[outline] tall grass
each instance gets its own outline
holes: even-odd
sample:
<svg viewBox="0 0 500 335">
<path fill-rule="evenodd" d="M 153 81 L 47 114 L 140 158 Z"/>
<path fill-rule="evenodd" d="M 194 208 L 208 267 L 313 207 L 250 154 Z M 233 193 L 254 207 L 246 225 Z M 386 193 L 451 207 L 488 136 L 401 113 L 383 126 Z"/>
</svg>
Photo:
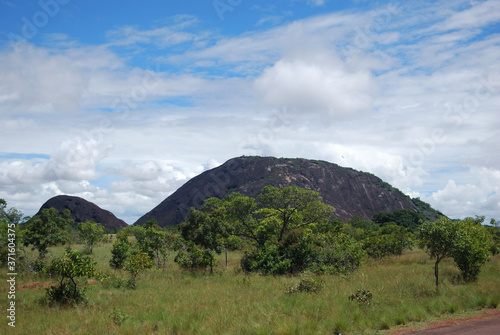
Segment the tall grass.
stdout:
<svg viewBox="0 0 500 335">
<path fill-rule="evenodd" d="M 451 260 L 445 260 L 440 264 L 441 282 L 439 294 L 435 292 L 433 262 L 421 250 L 414 250 L 403 255 L 381 262 L 369 260 L 356 272 L 347 277 L 323 276 L 325 285 L 319 293 L 283 294 L 286 288 L 298 283 L 299 277 L 266 277 L 255 275 L 245 275 L 239 271 L 237 265 L 240 254 L 230 253 L 231 268 L 225 269 L 224 255 L 220 257 L 221 266 L 213 274 L 183 271 L 170 261 L 166 271 L 156 270 L 145 272 L 139 278 L 136 290 L 106 286 L 98 282 L 89 286 L 89 303 L 74 308 L 50 307 L 41 303 L 45 290 L 18 290 L 16 294 L 16 333 L 23 334 L 333 334 L 374 334 L 381 330 L 415 321 L 422 321 L 441 316 L 479 308 L 497 307 L 500 299 L 500 257 L 496 256 L 483 268 L 478 282 L 471 284 L 455 283 L 454 278 L 460 273 Z M 109 269 L 111 243 L 96 247 L 93 257 L 98 264 L 98 270 L 126 278 L 127 274 Z M 367 289 L 374 295 L 371 305 L 363 305 L 347 298 L 358 289 Z M 19 284 L 35 281 L 49 281 L 54 279 L 29 274 L 17 276 Z M 0 334 L 8 334 L 11 330 L 5 317 L 0 326 Z M 2 306 L 8 306 L 7 294 L 3 293 L 0 299 Z M 63 246 L 50 250 L 55 256 L 63 252 Z M 74 247 L 83 251 L 83 245 Z M 2 270 L 2 278 L 7 272 Z"/>
</svg>

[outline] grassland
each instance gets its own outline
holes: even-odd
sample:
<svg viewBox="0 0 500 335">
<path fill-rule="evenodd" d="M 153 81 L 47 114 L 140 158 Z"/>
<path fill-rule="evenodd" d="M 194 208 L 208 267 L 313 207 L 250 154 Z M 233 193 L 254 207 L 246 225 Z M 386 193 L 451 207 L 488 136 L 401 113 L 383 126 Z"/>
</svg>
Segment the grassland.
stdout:
<svg viewBox="0 0 500 335">
<path fill-rule="evenodd" d="M 500 300 L 500 257 L 496 256 L 483 267 L 478 283 L 471 284 L 455 283 L 453 278 L 460 273 L 451 260 L 441 262 L 441 285 L 439 294 L 434 291 L 433 262 L 422 250 L 413 250 L 403 255 L 380 262 L 368 260 L 359 270 L 348 277 L 324 276 L 324 289 L 315 294 L 301 293 L 293 295 L 283 294 L 286 288 L 299 282 L 299 277 L 246 276 L 238 270 L 239 253 L 230 253 L 230 269 L 220 266 L 213 275 L 183 271 L 170 261 L 166 271 L 147 271 L 140 276 L 136 290 L 111 287 L 100 282 L 89 285 L 88 303 L 74 308 L 66 307 L 50 307 L 40 302 L 46 293 L 44 289 L 18 289 L 16 293 L 16 329 L 8 328 L 5 315 L 0 326 L 1 334 L 230 334 L 377 334 L 395 326 L 427 320 L 482 308 L 496 308 Z M 111 270 L 108 265 L 111 243 L 96 247 L 94 257 L 100 271 L 105 271 L 118 277 L 126 278 L 127 274 Z M 373 293 L 373 302 L 367 306 L 349 300 L 348 295 L 363 288 Z M 54 280 L 47 277 L 20 273 L 17 277 L 18 285 L 34 282 L 44 282 Z M 7 295 L 7 285 L 3 279 L 1 300 L 4 312 L 8 304 Z M 57 255 L 64 251 L 61 247 L 51 249 L 51 255 Z M 2 278 L 6 278 L 6 271 L 2 270 Z M 73 247 L 82 250 L 82 245 Z M 221 255 L 221 264 L 225 263 Z"/>
</svg>

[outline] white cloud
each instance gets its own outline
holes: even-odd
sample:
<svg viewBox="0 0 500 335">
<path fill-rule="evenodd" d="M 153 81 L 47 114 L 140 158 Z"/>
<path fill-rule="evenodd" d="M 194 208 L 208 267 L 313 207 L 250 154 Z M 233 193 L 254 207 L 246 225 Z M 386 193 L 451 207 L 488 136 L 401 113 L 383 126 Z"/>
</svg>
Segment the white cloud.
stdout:
<svg viewBox="0 0 500 335">
<path fill-rule="evenodd" d="M 203 29 L 197 18 L 179 17 L 150 29 L 128 25 L 108 32 L 109 43 L 84 47 L 63 34 L 46 36 L 43 46 L 27 46 L 15 52 L 0 50 L 0 113 L 2 117 L 1 152 L 49 154 L 51 159 L 3 159 L 0 163 L 0 197 L 29 214 L 34 214 L 41 204 L 51 196 L 64 193 L 82 196 L 132 223 L 140 215 L 150 210 L 188 179 L 241 153 L 322 159 L 373 173 L 407 193 L 418 195 L 433 194 L 425 199 L 449 216 L 489 215 L 498 217 L 500 157 L 498 153 L 500 86 L 497 76 L 500 59 L 500 36 L 483 29 L 499 20 L 498 1 L 438 3 L 405 3 L 395 10 L 385 6 L 319 15 L 272 28 L 226 36 Z M 472 102 L 485 77 L 489 90 L 474 108 L 452 109 Z M 321 1 L 310 1 L 311 5 L 326 5 Z M 148 65 L 137 60 L 147 57 Z M 420 156 L 412 161 L 411 154 Z"/>
<path fill-rule="evenodd" d="M 446 214 L 454 218 L 463 218 L 468 216 L 483 215 L 489 217 L 498 217 L 500 210 L 500 170 L 495 169 L 472 167 L 469 172 L 469 177 L 474 183 L 458 183 L 454 180 L 450 179 L 444 188 L 435 192 L 425 200 L 430 202 L 435 207 L 440 209 Z"/>
<path fill-rule="evenodd" d="M 256 91 L 265 103 L 277 108 L 287 107 L 302 113 L 325 113 L 333 118 L 350 116 L 370 109 L 378 88 L 369 71 L 349 71 L 339 60 L 321 54 L 317 54 L 307 59 L 282 59 L 270 67 L 266 68 L 261 76 L 255 82 Z"/>
<path fill-rule="evenodd" d="M 472 5 L 469 9 L 453 13 L 451 16 L 446 19 L 443 23 L 439 25 L 439 29 L 443 30 L 464 29 L 469 29 L 479 27 L 483 27 L 500 20 L 500 2 L 493 0 L 477 3 L 472 3 Z"/>
</svg>

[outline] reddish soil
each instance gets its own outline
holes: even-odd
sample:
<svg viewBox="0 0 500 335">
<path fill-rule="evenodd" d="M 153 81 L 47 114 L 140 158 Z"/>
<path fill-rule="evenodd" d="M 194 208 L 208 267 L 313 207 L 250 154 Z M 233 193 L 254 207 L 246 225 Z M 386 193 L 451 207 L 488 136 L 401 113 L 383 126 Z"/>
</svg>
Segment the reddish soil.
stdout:
<svg viewBox="0 0 500 335">
<path fill-rule="evenodd" d="M 16 286 L 16 290 L 27 290 L 25 289 L 32 290 L 38 290 L 41 288 L 47 288 L 51 286 L 51 285 L 56 283 L 52 282 L 46 281 L 48 282 L 34 282 L 23 284 Z M 87 284 L 95 284 L 96 280 L 91 279 L 87 281 Z"/>
<path fill-rule="evenodd" d="M 18 290 L 24 290 L 29 289 L 34 290 L 38 290 L 41 288 L 47 288 L 51 286 L 52 284 L 52 282 L 32 282 L 30 283 L 19 285 L 15 288 Z"/>
<path fill-rule="evenodd" d="M 399 329 L 389 333 L 392 335 L 424 335 L 428 334 L 447 335 L 464 335 L 468 334 L 489 335 L 500 335 L 500 309 L 494 309 L 478 315 L 469 317 L 450 319 L 434 322 L 427 323 L 423 326 L 413 326 L 405 327 L 405 329 Z"/>
</svg>

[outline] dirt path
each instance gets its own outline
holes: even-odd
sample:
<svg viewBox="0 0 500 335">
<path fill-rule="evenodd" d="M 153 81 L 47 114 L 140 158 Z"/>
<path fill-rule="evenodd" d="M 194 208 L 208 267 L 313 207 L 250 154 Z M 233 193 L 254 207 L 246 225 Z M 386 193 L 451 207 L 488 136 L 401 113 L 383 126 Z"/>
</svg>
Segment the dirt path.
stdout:
<svg viewBox="0 0 500 335">
<path fill-rule="evenodd" d="M 439 321 L 425 324 L 424 329 L 417 329 L 413 326 L 390 333 L 392 335 L 430 335 L 434 334 L 441 335 L 468 335 L 472 334 L 477 335 L 500 335 L 500 311 L 498 308 L 476 316 Z"/>
</svg>

